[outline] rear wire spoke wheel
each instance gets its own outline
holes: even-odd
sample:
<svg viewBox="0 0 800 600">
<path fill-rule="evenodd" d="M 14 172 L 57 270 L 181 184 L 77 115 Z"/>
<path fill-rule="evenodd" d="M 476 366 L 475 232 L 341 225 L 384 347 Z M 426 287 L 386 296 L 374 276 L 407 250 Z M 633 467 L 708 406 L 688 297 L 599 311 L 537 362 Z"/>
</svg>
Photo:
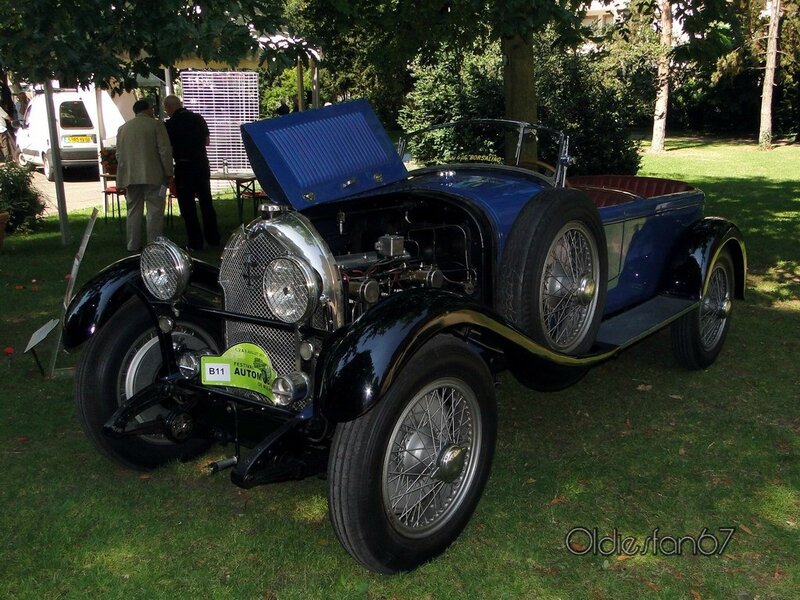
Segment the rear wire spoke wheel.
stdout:
<svg viewBox="0 0 800 600">
<path fill-rule="evenodd" d="M 376 572 L 391 573 L 412 569 L 440 554 L 455 540 L 466 525 L 479 500 L 489 473 L 496 434 L 496 411 L 492 376 L 482 359 L 467 345 L 449 336 L 440 336 L 425 345 L 405 365 L 403 373 L 370 411 L 354 420 L 338 426 L 332 446 L 328 470 L 330 516 L 335 533 L 346 550 L 363 565 Z"/>
<path fill-rule="evenodd" d="M 134 298 L 125 303 L 90 339 L 82 352 L 75 377 L 75 400 L 78 419 L 88 438 L 100 452 L 113 461 L 125 467 L 140 470 L 152 469 L 171 461 L 193 458 L 204 452 L 210 444 L 209 440 L 192 438 L 182 443 L 175 443 L 158 434 L 153 434 L 115 438 L 106 435 L 102 427 L 125 400 L 148 385 L 156 381 L 162 370 L 162 358 L 154 326 L 147 310 L 138 299 Z M 211 325 L 185 321 L 177 321 L 172 338 L 173 344 L 180 350 L 208 350 L 218 355 L 218 347 Z M 140 423 L 169 413 L 168 408 L 157 404 L 134 418 Z"/>
<path fill-rule="evenodd" d="M 722 349 L 730 326 L 733 294 L 734 290 L 734 272 L 733 263 L 728 250 L 723 250 L 718 256 L 709 270 L 708 282 L 699 307 L 676 321 L 671 327 L 671 343 L 674 356 L 679 363 L 686 368 L 694 370 L 706 368 L 714 363 Z"/>
</svg>

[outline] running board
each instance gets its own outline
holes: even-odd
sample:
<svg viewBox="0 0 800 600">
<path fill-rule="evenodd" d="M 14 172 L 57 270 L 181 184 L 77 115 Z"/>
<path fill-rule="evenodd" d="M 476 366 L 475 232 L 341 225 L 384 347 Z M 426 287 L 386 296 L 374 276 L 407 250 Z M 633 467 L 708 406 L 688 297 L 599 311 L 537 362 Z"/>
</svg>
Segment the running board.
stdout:
<svg viewBox="0 0 800 600">
<path fill-rule="evenodd" d="M 596 339 L 601 343 L 624 348 L 632 345 L 669 324 L 699 306 L 699 301 L 665 296 L 657 296 L 630 310 L 624 312 L 602 323 Z"/>
</svg>

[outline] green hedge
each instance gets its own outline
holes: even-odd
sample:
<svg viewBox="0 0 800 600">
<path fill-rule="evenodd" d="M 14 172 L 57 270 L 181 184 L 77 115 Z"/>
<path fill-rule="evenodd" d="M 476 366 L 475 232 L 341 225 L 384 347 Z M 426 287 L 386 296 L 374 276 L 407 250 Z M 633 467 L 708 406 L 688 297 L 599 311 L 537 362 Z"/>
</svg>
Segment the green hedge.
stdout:
<svg viewBox="0 0 800 600">
<path fill-rule="evenodd" d="M 17 231 L 30 231 L 44 212 L 46 205 L 39 191 L 33 186 L 32 179 L 33 167 L 22 167 L 10 162 L 0 164 L 0 212 L 9 212 L 11 216 L 6 226 L 6 231 L 10 233 Z"/>
</svg>

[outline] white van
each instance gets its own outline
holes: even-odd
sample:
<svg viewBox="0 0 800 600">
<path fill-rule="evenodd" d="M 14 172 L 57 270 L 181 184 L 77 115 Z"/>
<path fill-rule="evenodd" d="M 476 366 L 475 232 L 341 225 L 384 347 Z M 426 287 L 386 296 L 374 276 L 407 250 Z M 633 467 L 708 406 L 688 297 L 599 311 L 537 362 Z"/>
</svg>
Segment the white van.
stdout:
<svg viewBox="0 0 800 600">
<path fill-rule="evenodd" d="M 94 90 L 84 91 L 57 91 L 53 94 L 58 136 L 60 143 L 62 166 L 66 168 L 97 165 L 98 161 L 96 96 Z M 17 140 L 19 163 L 23 165 L 29 163 L 42 167 L 49 181 L 53 181 L 55 177 L 50 154 L 50 139 L 46 109 L 46 98 L 44 94 L 37 94 L 29 103 L 24 115 L 20 119 L 20 127 L 17 131 Z M 103 92 L 101 96 L 105 129 L 107 137 L 115 137 L 118 129 L 125 121 L 118 107 L 107 93 Z"/>
</svg>

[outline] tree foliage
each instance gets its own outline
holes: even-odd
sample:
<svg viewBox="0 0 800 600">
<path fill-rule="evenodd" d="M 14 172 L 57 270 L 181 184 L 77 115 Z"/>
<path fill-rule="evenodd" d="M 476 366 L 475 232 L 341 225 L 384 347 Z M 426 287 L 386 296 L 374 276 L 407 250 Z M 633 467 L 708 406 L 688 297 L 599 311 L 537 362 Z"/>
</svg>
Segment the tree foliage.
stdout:
<svg viewBox="0 0 800 600">
<path fill-rule="evenodd" d="M 341 79 L 342 89 L 355 89 L 372 100 L 382 117 L 388 119 L 395 115 L 412 83 L 408 73 L 408 65 L 417 58 L 422 65 L 429 63 L 440 48 L 470 48 L 475 39 L 508 40 L 519 37 L 523 44 L 523 51 L 532 52 L 530 35 L 553 23 L 561 38 L 574 40 L 579 37 L 580 25 L 579 9 L 590 4 L 585 0 L 507 0 L 503 2 L 488 2 L 484 0 L 417 0 L 406 2 L 363 0 L 293 0 L 303 5 L 297 22 L 302 34 L 315 44 L 325 48 L 325 59 L 332 73 L 347 73 L 348 79 Z M 510 81 L 513 94 L 529 94 L 532 90 L 532 79 Z"/>
<path fill-rule="evenodd" d="M 533 49 L 538 59 L 531 77 L 538 82 L 539 121 L 544 125 L 565 131 L 571 138 L 571 153 L 576 160 L 570 172 L 574 174 L 612 173 L 633 174 L 638 170 L 639 158 L 636 145 L 630 138 L 623 106 L 616 97 L 614 89 L 606 86 L 607 74 L 594 56 L 568 51 L 552 52 L 557 43 L 557 33 L 550 31 L 533 37 Z M 407 132 L 433 124 L 471 118 L 500 117 L 504 106 L 501 56 L 498 51 L 499 42 L 488 42 L 469 51 L 443 50 L 430 63 L 416 62 L 413 67 L 416 85 L 400 115 L 400 123 Z M 462 141 L 442 133 L 424 137 L 421 144 L 414 148 L 415 156 L 424 161 L 439 157 L 457 156 L 465 150 Z M 551 163 L 555 162 L 555 144 L 542 140 L 539 153 L 543 159 Z"/>
<path fill-rule="evenodd" d="M 677 73 L 677 86 L 671 109 L 671 126 L 713 132 L 756 133 L 759 123 L 759 109 L 766 51 L 767 20 L 765 11 L 767 0 L 754 0 L 734 2 L 726 24 L 732 44 L 728 51 L 712 61 L 683 63 Z M 788 4 L 781 28 L 780 67 L 776 75 L 773 125 L 776 131 L 797 132 L 800 122 L 800 19 L 797 3 Z"/>
<path fill-rule="evenodd" d="M 136 75 L 153 73 L 185 56 L 196 56 L 207 62 L 216 61 L 235 66 L 244 55 L 257 50 L 257 43 L 250 31 L 263 32 L 274 30 L 280 18 L 282 3 L 278 0 L 233 0 L 223 3 L 198 0 L 162 0 L 152 3 L 126 1 L 111 3 L 100 0 L 30 0 L 23 2 L 0 0 L 0 67 L 10 71 L 16 79 L 37 82 L 55 78 L 68 85 L 85 85 L 92 83 L 108 88 L 134 87 Z"/>
</svg>

